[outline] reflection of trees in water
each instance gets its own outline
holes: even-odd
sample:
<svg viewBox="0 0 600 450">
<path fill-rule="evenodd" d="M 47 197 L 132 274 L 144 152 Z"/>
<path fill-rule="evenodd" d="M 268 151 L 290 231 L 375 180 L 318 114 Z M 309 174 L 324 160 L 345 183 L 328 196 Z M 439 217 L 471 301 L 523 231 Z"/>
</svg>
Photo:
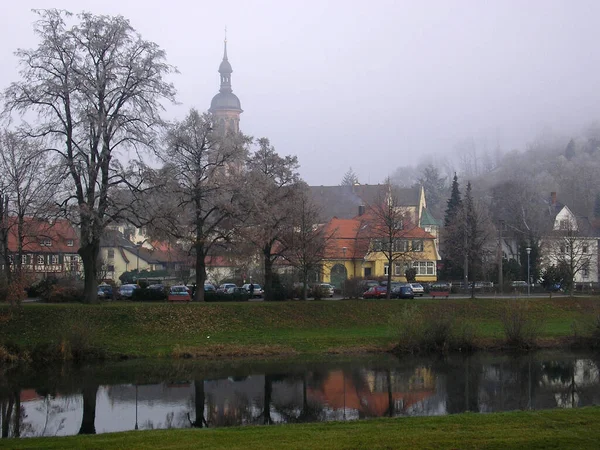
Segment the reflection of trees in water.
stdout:
<svg viewBox="0 0 600 450">
<path fill-rule="evenodd" d="M 197 428 L 208 427 L 206 419 L 204 415 L 205 413 L 205 399 L 204 380 L 200 380 L 196 379 L 194 382 L 194 398 L 195 420 L 192 422 L 189 418 L 189 412 L 187 416 L 191 426 Z"/>
<path fill-rule="evenodd" d="M 80 429 L 78 434 L 96 434 L 95 424 L 96 410 L 96 402 L 99 385 L 95 383 L 85 383 L 82 388 L 83 410 L 82 421 Z"/>
<path fill-rule="evenodd" d="M 554 400 L 555 404 L 551 406 L 575 408 L 576 407 L 596 404 L 598 399 L 599 368 L 598 363 L 590 359 L 576 359 L 565 361 L 551 361 L 542 363 L 541 370 L 542 375 L 540 385 L 548 398 L 549 402 Z"/>
<path fill-rule="evenodd" d="M 301 404 L 294 396 L 289 396 L 282 401 L 276 401 L 272 404 L 274 409 L 281 417 L 283 422 L 288 423 L 300 423 L 320 421 L 324 419 L 324 405 L 316 402 L 309 401 L 307 391 L 309 374 L 305 373 L 301 375 L 294 375 L 286 379 L 288 386 L 293 393 L 295 386 L 302 382 L 302 397 Z"/>
<path fill-rule="evenodd" d="M 215 427 L 225 427 L 245 424 L 252 420 L 251 408 L 251 404 L 246 395 L 242 393 L 235 391 L 226 399 L 218 398 L 213 394 L 206 395 L 208 408 L 207 406 L 206 426 Z"/>
</svg>

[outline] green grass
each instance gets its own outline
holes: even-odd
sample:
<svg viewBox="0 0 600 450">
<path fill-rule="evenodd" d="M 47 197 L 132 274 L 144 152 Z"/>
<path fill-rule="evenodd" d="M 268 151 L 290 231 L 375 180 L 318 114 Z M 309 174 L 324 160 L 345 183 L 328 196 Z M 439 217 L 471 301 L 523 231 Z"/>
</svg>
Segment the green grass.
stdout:
<svg viewBox="0 0 600 450">
<path fill-rule="evenodd" d="M 421 417 L 365 420 L 364 421 L 272 426 L 251 426 L 234 428 L 169 430 L 116 433 L 93 436 L 79 436 L 56 438 L 36 438 L 0 440 L 0 448 L 57 449 L 69 448 L 88 449 L 218 449 L 240 450 L 261 449 L 301 449 L 305 450 L 320 449 L 490 449 L 596 449 L 600 440 L 600 407 L 572 410 L 561 410 L 483 414 L 463 414 L 439 417 Z"/>
<path fill-rule="evenodd" d="M 66 304 L 27 304 L 17 310 L 10 310 L 6 305 L 0 306 L 0 344 L 9 344 L 25 349 L 48 343 L 56 344 L 75 335 L 103 350 L 110 356 L 126 355 L 136 357 L 171 356 L 177 349 L 194 348 L 206 357 L 214 349 L 232 356 L 250 354 L 258 355 L 268 347 L 275 353 L 302 354 L 357 351 L 377 351 L 389 349 L 397 343 L 400 319 L 406 305 L 415 305 L 419 312 L 437 315 L 451 314 L 461 320 L 466 320 L 474 326 L 481 340 L 502 340 L 503 331 L 500 319 L 503 309 L 513 302 L 526 302 L 531 313 L 540 323 L 540 338 L 559 341 L 571 336 L 574 323 L 582 324 L 597 313 L 598 298 L 552 299 L 545 298 L 523 300 L 505 299 L 421 299 L 412 301 L 386 300 L 371 301 L 359 300 L 336 301 L 178 304 L 154 303 L 108 303 L 96 305 Z"/>
</svg>

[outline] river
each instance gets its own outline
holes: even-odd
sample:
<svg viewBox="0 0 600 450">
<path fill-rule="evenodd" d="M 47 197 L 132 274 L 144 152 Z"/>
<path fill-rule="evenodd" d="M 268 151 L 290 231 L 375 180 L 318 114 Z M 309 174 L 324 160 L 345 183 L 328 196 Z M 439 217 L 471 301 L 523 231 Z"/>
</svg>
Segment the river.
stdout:
<svg viewBox="0 0 600 450">
<path fill-rule="evenodd" d="M 0 404 L 2 437 L 55 436 L 169 428 L 207 427 L 354 420 L 376 417 L 421 416 L 452 414 L 468 411 L 482 413 L 529 409 L 572 408 L 600 403 L 600 355 L 589 353 L 544 352 L 517 356 L 483 353 L 442 357 L 395 357 L 391 355 L 369 355 L 346 357 L 328 357 L 323 360 L 294 359 L 261 361 L 239 361 L 141 360 L 52 367 L 0 367 Z"/>
</svg>

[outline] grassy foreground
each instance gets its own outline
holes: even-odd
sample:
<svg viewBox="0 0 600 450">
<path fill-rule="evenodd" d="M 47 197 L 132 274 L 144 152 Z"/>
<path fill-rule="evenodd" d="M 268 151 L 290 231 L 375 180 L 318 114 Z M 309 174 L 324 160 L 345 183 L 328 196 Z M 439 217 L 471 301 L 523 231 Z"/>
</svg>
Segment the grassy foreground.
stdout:
<svg viewBox="0 0 600 450">
<path fill-rule="evenodd" d="M 89 449 L 93 448 L 112 449 L 227 449 L 231 450 L 270 449 L 369 449 L 501 449 L 516 448 L 539 449 L 596 449 L 600 440 L 600 407 L 571 410 L 561 410 L 483 414 L 465 414 L 437 417 L 379 419 L 351 422 L 271 426 L 253 426 L 232 428 L 169 430 L 117 433 L 89 436 L 0 440 L 0 448 L 57 449 L 68 448 Z"/>
<path fill-rule="evenodd" d="M 168 304 L 164 303 L 108 303 L 96 305 L 66 304 L 26 304 L 14 311 L 4 305 L 0 307 L 0 345 L 20 351 L 42 351 L 49 346 L 70 346 L 84 350 L 91 345 L 109 357 L 197 357 L 256 356 L 377 351 L 388 350 L 398 343 L 400 320 L 408 308 L 431 317 L 451 316 L 472 325 L 480 342 L 489 346 L 503 340 L 503 330 L 500 318 L 506 309 L 525 304 L 529 315 L 539 323 L 538 335 L 541 342 L 551 346 L 572 337 L 575 329 L 582 329 L 597 313 L 598 298 L 544 299 L 462 299 L 378 300 L 312 301 L 308 302 Z"/>
</svg>

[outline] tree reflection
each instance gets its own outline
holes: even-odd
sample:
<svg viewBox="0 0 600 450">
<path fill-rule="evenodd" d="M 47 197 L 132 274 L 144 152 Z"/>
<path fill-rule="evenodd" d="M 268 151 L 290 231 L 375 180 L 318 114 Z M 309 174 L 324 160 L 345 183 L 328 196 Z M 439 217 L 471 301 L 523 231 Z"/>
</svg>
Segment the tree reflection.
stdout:
<svg viewBox="0 0 600 450">
<path fill-rule="evenodd" d="M 99 385 L 96 383 L 85 383 L 82 388 L 83 408 L 83 413 L 81 426 L 78 434 L 96 434 L 95 424 L 96 410 L 96 401 Z"/>
<path fill-rule="evenodd" d="M 190 422 L 193 427 L 197 428 L 208 427 L 208 424 L 206 420 L 204 415 L 205 403 L 205 399 L 204 380 L 200 380 L 196 379 L 198 380 L 194 380 L 194 396 L 195 416 L 195 420 Z M 188 416 L 189 419 L 189 413 Z"/>
</svg>

